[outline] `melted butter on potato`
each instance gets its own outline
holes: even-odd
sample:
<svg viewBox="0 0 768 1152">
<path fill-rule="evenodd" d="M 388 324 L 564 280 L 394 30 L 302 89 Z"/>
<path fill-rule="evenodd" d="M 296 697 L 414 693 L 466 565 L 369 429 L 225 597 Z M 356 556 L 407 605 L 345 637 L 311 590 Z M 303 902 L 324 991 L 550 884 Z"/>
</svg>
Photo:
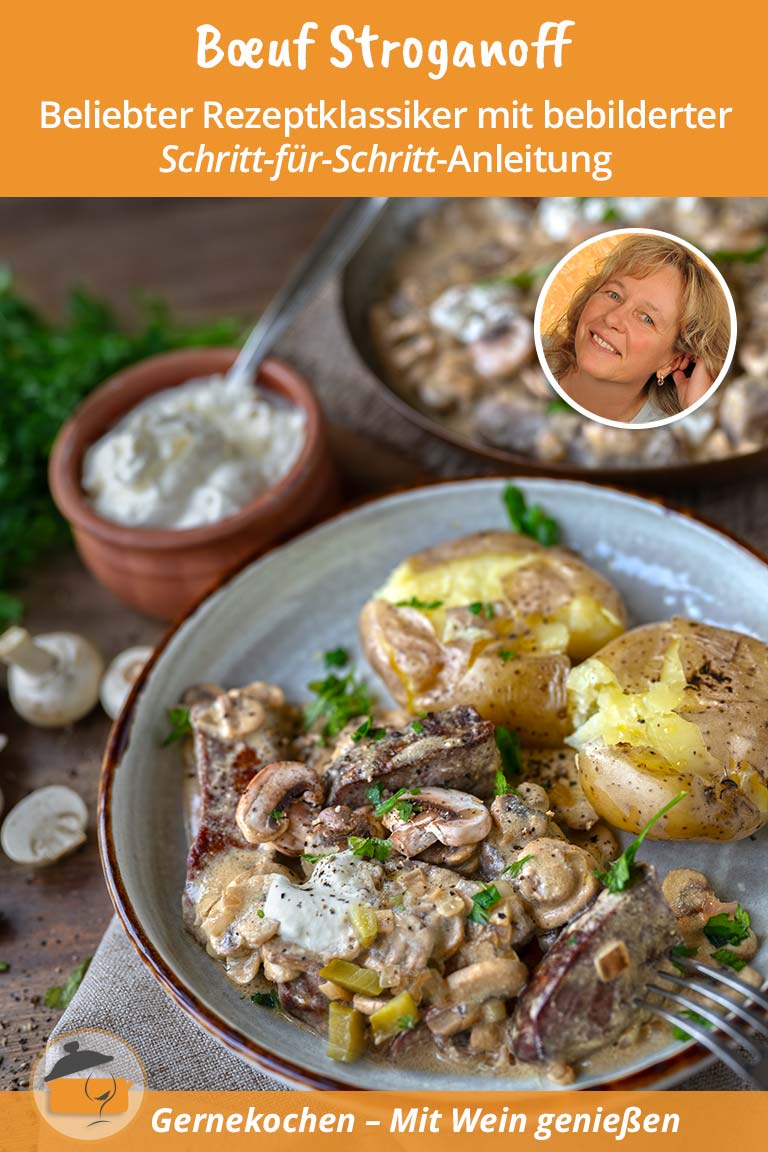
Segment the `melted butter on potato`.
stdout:
<svg viewBox="0 0 768 1152">
<path fill-rule="evenodd" d="M 581 781 L 586 797 L 601 816 L 625 830 L 637 833 L 656 811 L 682 790 L 688 794 L 654 829 L 650 836 L 661 839 L 731 840 L 751 835 L 768 821 L 768 648 L 754 638 L 678 618 L 665 623 L 645 626 L 627 633 L 570 673 L 568 680 L 569 712 L 576 729 L 566 742 L 578 750 Z"/>
<path fill-rule="evenodd" d="M 482 532 L 426 550 L 403 561 L 363 610 L 359 627 L 366 656 L 398 702 L 413 712 L 472 704 L 484 718 L 516 728 L 524 744 L 540 747 L 559 746 L 569 729 L 564 685 L 572 661 L 584 658 L 624 630 L 625 614 L 619 594 L 605 579 L 564 548 L 547 548 L 528 538 L 509 532 Z"/>
</svg>

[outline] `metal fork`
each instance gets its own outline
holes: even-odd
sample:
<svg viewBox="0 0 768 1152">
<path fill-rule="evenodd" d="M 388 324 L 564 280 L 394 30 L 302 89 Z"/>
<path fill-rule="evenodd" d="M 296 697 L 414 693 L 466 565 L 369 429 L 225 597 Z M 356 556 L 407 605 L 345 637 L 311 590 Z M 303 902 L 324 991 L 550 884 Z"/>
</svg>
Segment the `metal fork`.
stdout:
<svg viewBox="0 0 768 1152">
<path fill-rule="evenodd" d="M 709 1050 L 740 1077 L 759 1089 L 768 1089 L 768 998 L 763 990 L 752 986 L 728 972 L 710 967 L 689 957 L 676 957 L 674 964 L 685 971 L 685 976 L 660 970 L 656 974 L 659 979 L 673 985 L 672 989 L 653 983 L 645 990 L 694 1013 L 718 1030 L 713 1033 L 697 1020 L 677 1014 L 660 1003 L 641 998 L 638 1003 L 682 1030 Z M 688 993 L 695 993 L 727 1010 L 723 1014 L 691 997 Z M 726 995 L 720 986 L 735 991 L 743 1000 Z"/>
</svg>

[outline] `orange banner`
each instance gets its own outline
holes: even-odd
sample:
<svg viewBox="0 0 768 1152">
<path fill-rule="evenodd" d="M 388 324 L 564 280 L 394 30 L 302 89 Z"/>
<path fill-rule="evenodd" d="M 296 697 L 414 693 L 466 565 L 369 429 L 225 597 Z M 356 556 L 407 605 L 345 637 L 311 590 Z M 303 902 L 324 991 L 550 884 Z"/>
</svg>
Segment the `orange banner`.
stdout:
<svg viewBox="0 0 768 1152">
<path fill-rule="evenodd" d="M 281 1152 L 359 1152 L 364 1145 L 366 1152 L 424 1152 L 477 1146 L 490 1149 L 514 1148 L 519 1152 L 541 1148 L 601 1152 L 623 1148 L 662 1148 L 667 1152 L 683 1152 L 696 1146 L 698 1152 L 719 1152 L 725 1142 L 732 1148 L 762 1148 L 768 1120 L 768 1094 L 698 1092 L 596 1093 L 561 1092 L 524 1094 L 504 1093 L 409 1094 L 371 1093 L 172 1093 L 146 1092 L 131 1122 L 118 1131 L 117 1115 L 105 1114 L 114 1123 L 95 1130 L 81 1117 L 82 1128 L 65 1136 L 55 1131 L 37 1109 L 32 1093 L 0 1093 L 1 1148 L 45 1152 L 71 1151 L 77 1139 L 93 1140 L 108 1136 L 110 1152 L 203 1148 L 232 1149 L 254 1146 L 279 1148 Z"/>
<path fill-rule="evenodd" d="M 764 5 L 735 5 L 703 17 L 689 5 L 647 0 L 641 5 L 606 5 L 604 0 L 561 0 L 522 6 L 499 2 L 480 5 L 330 0 L 319 6 L 288 0 L 270 7 L 242 0 L 212 6 L 209 0 L 136 0 L 124 8 L 83 0 L 79 4 L 6 5 L 0 127 L 4 158 L 0 195 L 201 196 L 506 194 L 685 195 L 763 194 L 765 190 L 761 88 L 768 16 Z"/>
</svg>

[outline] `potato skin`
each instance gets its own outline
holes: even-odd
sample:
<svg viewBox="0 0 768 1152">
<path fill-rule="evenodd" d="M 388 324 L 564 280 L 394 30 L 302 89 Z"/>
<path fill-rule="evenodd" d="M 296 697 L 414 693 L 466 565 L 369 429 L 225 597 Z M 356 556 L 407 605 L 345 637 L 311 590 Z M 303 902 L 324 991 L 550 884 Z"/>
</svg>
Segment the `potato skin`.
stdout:
<svg viewBox="0 0 768 1152">
<path fill-rule="evenodd" d="M 688 794 L 650 832 L 651 839 L 730 841 L 750 836 L 768 822 L 768 647 L 750 636 L 675 617 L 667 622 L 643 626 L 626 633 L 596 654 L 595 658 L 612 671 L 621 689 L 630 694 L 644 693 L 660 680 L 665 653 L 676 643 L 687 686 L 672 714 L 696 727 L 706 753 L 675 764 L 651 746 L 628 742 L 609 743 L 594 738 L 579 749 L 578 759 L 582 788 L 596 811 L 611 824 L 636 834 L 660 808 L 682 790 Z"/>
<path fill-rule="evenodd" d="M 464 705 L 474 706 L 484 719 L 516 729 L 524 746 L 559 747 L 568 731 L 566 680 L 572 658 L 581 659 L 625 628 L 625 612 L 621 598 L 611 584 L 565 548 L 547 548 L 514 532 L 482 532 L 422 551 L 401 564 L 380 596 L 367 602 L 359 618 L 363 652 L 396 701 L 413 713 Z M 404 587 L 424 604 L 439 602 L 444 606 L 436 612 L 394 603 L 390 586 Z M 587 614 L 588 628 L 569 614 L 575 599 L 595 606 Z M 491 604 L 493 613 L 469 613 L 472 601 Z M 547 628 L 553 630 L 552 649 L 542 637 Z M 408 583 L 392 586 L 399 573 Z"/>
</svg>

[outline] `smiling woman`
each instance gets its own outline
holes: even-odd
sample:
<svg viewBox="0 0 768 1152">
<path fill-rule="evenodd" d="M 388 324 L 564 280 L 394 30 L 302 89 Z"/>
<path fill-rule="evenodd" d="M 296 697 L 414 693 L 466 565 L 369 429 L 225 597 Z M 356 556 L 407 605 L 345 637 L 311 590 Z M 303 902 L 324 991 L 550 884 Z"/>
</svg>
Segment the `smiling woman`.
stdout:
<svg viewBox="0 0 768 1152">
<path fill-rule="evenodd" d="M 562 315 L 547 327 L 543 345 L 546 365 L 560 388 L 586 413 L 617 423 L 644 424 L 679 415 L 706 395 L 725 367 L 732 332 L 728 303 L 723 285 L 705 261 L 690 247 L 660 233 L 632 233 L 616 237 L 606 256 L 605 245 L 594 273 L 581 281 Z"/>
</svg>

